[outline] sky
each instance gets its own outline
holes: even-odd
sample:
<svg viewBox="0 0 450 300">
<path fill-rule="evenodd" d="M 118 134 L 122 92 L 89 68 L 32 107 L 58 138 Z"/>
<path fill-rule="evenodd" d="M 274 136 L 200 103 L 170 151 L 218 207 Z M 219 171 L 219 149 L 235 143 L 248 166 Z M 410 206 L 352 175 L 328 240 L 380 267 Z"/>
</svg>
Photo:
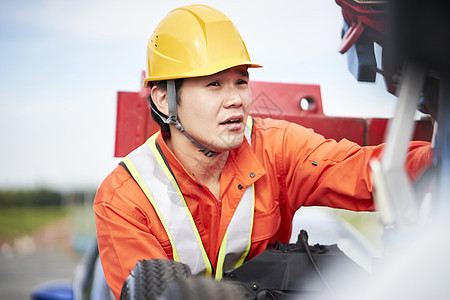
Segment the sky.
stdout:
<svg viewBox="0 0 450 300">
<path fill-rule="evenodd" d="M 59 189 L 97 188 L 120 160 L 114 156 L 116 101 L 118 91 L 137 91 L 141 89 L 141 73 L 146 67 L 146 43 L 157 24 L 173 8 L 195 3 L 190 1 L 116 0 L 80 0 L 76 1 L 60 0 L 0 1 L 0 188 L 24 188 L 45 187 Z M 396 99 L 386 91 L 382 78 L 378 77 L 376 84 L 357 82 L 347 69 L 346 56 L 338 53 L 342 23 L 341 10 L 334 0 L 223 1 L 213 0 L 195 2 L 210 5 L 222 11 L 234 22 L 245 42 L 252 61 L 264 65 L 263 69 L 251 69 L 250 74 L 252 80 L 313 84 L 320 84 L 325 115 L 333 116 L 388 117 L 393 115 Z"/>
</svg>

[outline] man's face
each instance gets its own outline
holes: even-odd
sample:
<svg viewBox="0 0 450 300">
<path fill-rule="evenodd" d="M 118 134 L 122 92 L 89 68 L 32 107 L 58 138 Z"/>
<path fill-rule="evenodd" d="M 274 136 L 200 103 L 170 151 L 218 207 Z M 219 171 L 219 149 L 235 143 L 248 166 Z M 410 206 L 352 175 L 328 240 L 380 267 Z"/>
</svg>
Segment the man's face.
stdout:
<svg viewBox="0 0 450 300">
<path fill-rule="evenodd" d="M 238 66 L 223 71 L 219 73 L 208 76 L 185 79 L 182 87 L 180 91 L 180 104 L 178 107 L 178 115 L 180 122 L 188 133 L 199 142 L 214 151 L 222 152 L 233 149 L 240 146 L 243 140 L 246 121 L 251 103 L 251 92 L 248 84 L 249 78 L 246 66 Z"/>
</svg>

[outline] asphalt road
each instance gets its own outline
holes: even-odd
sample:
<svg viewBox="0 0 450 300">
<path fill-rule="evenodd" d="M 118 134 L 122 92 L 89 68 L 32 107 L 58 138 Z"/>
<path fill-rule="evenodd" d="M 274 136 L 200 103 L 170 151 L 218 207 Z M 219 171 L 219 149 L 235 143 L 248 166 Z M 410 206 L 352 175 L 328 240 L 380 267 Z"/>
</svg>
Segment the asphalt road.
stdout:
<svg viewBox="0 0 450 300">
<path fill-rule="evenodd" d="M 30 299 L 30 293 L 32 289 L 39 285 L 50 281 L 61 280 L 65 280 L 70 281 L 72 277 L 73 271 L 80 258 L 79 256 L 74 254 L 63 251 L 54 247 L 53 249 L 46 249 L 38 250 L 32 253 L 24 254 L 0 254 L 0 300 L 15 300 Z"/>
<path fill-rule="evenodd" d="M 71 281 L 74 269 L 82 257 L 70 245 L 71 229 L 67 221 L 60 221 L 40 230 L 31 236 L 22 237 L 15 240 L 10 244 L 0 243 L 0 300 L 26 300 L 30 299 L 30 294 L 33 289 L 42 284 L 52 281 Z"/>
</svg>

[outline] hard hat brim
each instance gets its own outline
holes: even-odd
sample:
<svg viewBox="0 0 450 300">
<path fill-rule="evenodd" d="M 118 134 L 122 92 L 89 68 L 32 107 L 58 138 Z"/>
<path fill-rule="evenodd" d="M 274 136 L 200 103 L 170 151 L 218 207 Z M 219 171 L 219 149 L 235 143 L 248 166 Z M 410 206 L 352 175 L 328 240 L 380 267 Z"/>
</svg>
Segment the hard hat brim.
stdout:
<svg viewBox="0 0 450 300">
<path fill-rule="evenodd" d="M 242 59 L 238 59 L 234 58 L 234 59 L 227 60 L 216 63 L 203 68 L 197 69 L 193 71 L 182 74 L 171 74 L 155 76 L 145 78 L 143 83 L 145 88 L 148 86 L 149 82 L 154 81 L 176 79 L 189 78 L 207 76 L 212 75 L 233 67 L 246 65 L 249 68 L 261 68 L 264 66 L 257 64 L 253 63 L 250 61 L 243 61 Z"/>
</svg>

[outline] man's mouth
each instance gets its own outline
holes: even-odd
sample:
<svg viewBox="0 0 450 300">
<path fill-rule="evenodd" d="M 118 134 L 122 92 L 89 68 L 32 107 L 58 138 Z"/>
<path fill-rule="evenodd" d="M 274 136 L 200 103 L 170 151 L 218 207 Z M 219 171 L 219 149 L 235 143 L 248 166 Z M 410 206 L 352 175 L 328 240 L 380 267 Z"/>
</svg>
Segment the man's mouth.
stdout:
<svg viewBox="0 0 450 300">
<path fill-rule="evenodd" d="M 233 116 L 228 118 L 224 121 L 220 123 L 220 125 L 224 125 L 233 124 L 241 123 L 243 120 L 243 116 L 241 115 L 239 116 Z"/>
</svg>

